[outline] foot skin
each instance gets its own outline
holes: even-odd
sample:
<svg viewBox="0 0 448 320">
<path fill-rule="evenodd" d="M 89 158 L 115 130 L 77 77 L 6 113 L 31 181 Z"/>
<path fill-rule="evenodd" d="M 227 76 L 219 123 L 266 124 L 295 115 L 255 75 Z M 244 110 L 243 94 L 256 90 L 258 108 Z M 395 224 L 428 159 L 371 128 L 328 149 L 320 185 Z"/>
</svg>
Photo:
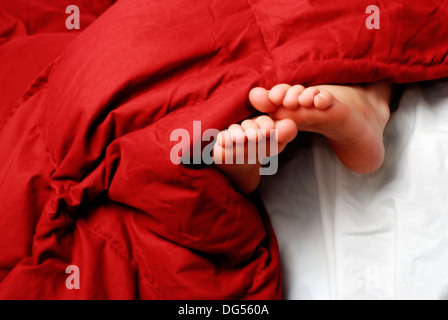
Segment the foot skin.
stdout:
<svg viewBox="0 0 448 320">
<path fill-rule="evenodd" d="M 348 168 L 356 172 L 366 174 L 371 173 L 379 169 L 384 161 L 385 151 L 383 140 L 384 129 L 390 117 L 389 105 L 392 92 L 391 85 L 386 83 L 377 83 L 367 86 L 347 86 L 325 85 L 306 88 L 300 85 L 291 86 L 286 84 L 281 84 L 274 87 L 269 91 L 262 88 L 254 88 L 250 93 L 249 98 L 253 106 L 261 112 L 268 113 L 275 120 L 291 119 L 296 123 L 298 130 L 318 133 L 324 135 L 328 140 L 333 150 L 343 164 Z"/>
<path fill-rule="evenodd" d="M 271 157 L 276 155 L 284 150 L 287 144 L 295 138 L 298 132 L 295 122 L 289 119 L 274 121 L 268 116 L 265 115 L 243 121 L 241 125 L 237 124 L 232 125 L 226 130 L 219 133 L 213 151 L 213 158 L 217 167 L 227 175 L 236 189 L 246 195 L 255 191 L 259 184 L 261 179 L 260 175 L 261 161 L 257 156 L 258 152 L 254 154 L 253 150 L 270 145 L 271 139 L 277 140 L 278 150 L 272 152 L 266 149 L 266 156 Z M 238 163 L 237 161 L 237 155 L 243 155 Z M 270 130 L 275 130 L 275 136 L 271 135 L 273 131 Z M 250 144 L 256 148 L 249 148 Z"/>
</svg>

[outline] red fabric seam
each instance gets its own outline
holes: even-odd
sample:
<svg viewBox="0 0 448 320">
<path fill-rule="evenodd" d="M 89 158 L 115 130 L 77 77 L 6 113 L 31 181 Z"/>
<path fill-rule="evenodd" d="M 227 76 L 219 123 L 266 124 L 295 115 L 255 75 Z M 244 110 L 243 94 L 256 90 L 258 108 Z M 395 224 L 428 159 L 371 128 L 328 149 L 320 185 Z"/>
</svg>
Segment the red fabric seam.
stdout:
<svg viewBox="0 0 448 320">
<path fill-rule="evenodd" d="M 122 250 L 112 243 L 112 240 L 102 234 L 96 230 L 91 226 L 82 218 L 80 218 L 76 220 L 87 228 L 87 230 L 88 230 L 99 238 L 101 239 L 111 246 L 117 254 L 124 258 L 127 263 L 135 270 L 138 272 L 139 276 L 143 279 L 145 284 L 161 299 L 163 299 L 164 295 L 151 284 L 147 277 L 131 262 L 127 256 Z"/>
</svg>

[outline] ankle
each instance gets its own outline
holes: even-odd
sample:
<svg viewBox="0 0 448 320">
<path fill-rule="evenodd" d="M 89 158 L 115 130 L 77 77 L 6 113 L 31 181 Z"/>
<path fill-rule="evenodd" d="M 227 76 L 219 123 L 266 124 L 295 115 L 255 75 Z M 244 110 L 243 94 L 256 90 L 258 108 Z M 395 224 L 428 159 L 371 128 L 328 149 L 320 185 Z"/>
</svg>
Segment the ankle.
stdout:
<svg viewBox="0 0 448 320">
<path fill-rule="evenodd" d="M 378 116 L 380 116 L 380 120 L 384 121 L 388 121 L 390 117 L 390 104 L 392 99 L 393 87 L 391 83 L 383 81 L 370 84 L 365 87 L 368 98 L 371 104 L 378 112 Z"/>
<path fill-rule="evenodd" d="M 382 81 L 366 85 L 365 87 L 370 94 L 372 98 L 374 98 L 377 103 L 385 104 L 389 105 L 392 99 L 393 85 L 388 82 Z"/>
</svg>

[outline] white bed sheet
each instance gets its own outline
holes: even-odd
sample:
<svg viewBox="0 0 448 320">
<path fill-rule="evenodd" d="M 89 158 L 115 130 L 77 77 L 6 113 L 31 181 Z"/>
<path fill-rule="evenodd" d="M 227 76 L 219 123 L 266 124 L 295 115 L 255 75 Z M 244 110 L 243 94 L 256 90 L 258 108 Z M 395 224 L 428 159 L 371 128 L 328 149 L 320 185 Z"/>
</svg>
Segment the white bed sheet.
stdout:
<svg viewBox="0 0 448 320">
<path fill-rule="evenodd" d="M 278 238 L 281 256 L 285 299 L 448 299 L 448 80 L 441 80 L 424 85 L 412 85 L 405 92 L 398 111 L 393 114 L 385 134 L 386 160 L 381 170 L 371 175 L 361 175 L 348 171 L 335 157 L 325 140 L 319 136 L 313 136 L 312 147 L 289 149 L 276 176 L 263 177 L 260 193 L 270 216 Z"/>
</svg>

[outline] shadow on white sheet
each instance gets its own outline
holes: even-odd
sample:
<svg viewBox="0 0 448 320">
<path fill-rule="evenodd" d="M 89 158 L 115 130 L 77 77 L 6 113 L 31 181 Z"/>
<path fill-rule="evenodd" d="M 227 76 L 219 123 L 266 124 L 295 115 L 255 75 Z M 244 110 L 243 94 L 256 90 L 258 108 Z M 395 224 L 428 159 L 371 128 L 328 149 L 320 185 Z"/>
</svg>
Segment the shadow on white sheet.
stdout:
<svg viewBox="0 0 448 320">
<path fill-rule="evenodd" d="M 271 219 L 278 238 L 281 256 L 285 299 L 448 299 L 448 79 L 429 84 L 409 87 L 404 94 L 398 111 L 393 114 L 385 134 L 386 160 L 381 170 L 371 175 L 359 175 L 348 170 L 337 160 L 325 140 L 318 135 L 313 136 L 312 148 L 297 148 L 288 150 L 289 156 L 285 158 L 276 176 L 263 177 L 260 193 Z"/>
</svg>

